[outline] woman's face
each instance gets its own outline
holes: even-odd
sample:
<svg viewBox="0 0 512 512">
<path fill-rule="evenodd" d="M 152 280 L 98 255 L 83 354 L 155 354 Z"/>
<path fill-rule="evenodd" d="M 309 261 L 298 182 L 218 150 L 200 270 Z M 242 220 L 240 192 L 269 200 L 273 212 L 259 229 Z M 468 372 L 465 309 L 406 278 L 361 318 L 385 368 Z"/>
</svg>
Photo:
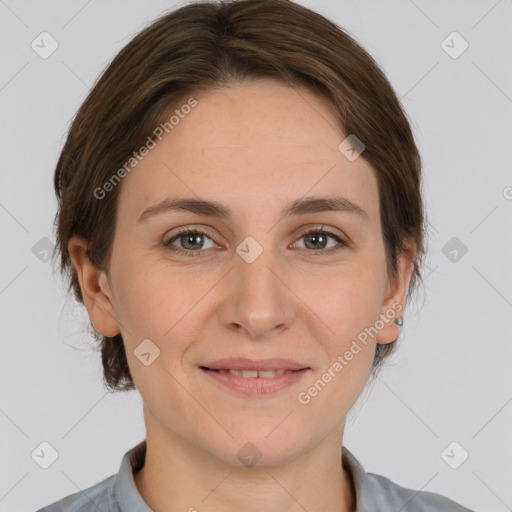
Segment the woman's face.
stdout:
<svg viewBox="0 0 512 512">
<path fill-rule="evenodd" d="M 131 373 L 144 402 L 148 435 L 177 440 L 228 464 L 242 465 L 246 452 L 271 466 L 304 453 L 328 439 L 340 439 L 348 410 L 355 403 L 369 375 L 377 342 L 389 343 L 399 335 L 392 318 L 400 315 L 397 302 L 403 306 L 412 266 L 400 259 L 398 279 L 388 281 L 381 230 L 377 181 L 363 155 L 355 159 L 338 147 L 345 138 L 328 103 L 304 89 L 295 89 L 271 80 L 233 85 L 196 97 L 197 103 L 122 181 L 109 280 L 101 273 L 95 303 L 102 302 L 106 307 L 87 305 L 95 329 L 105 335 L 122 334 Z M 225 358 L 244 358 L 255 361 L 278 357 L 296 362 L 304 371 L 292 374 L 299 379 L 274 392 L 256 393 L 246 387 L 233 389 L 203 367 Z M 209 215 L 213 209 L 204 207 L 195 212 L 169 208 L 150 211 L 158 203 L 186 198 L 215 202 L 231 212 L 230 216 Z M 310 206 L 282 215 L 295 202 L 314 198 L 345 198 L 365 212 Z M 192 228 L 196 234 L 177 236 L 180 228 Z M 365 329 L 374 327 L 363 343 Z"/>
</svg>

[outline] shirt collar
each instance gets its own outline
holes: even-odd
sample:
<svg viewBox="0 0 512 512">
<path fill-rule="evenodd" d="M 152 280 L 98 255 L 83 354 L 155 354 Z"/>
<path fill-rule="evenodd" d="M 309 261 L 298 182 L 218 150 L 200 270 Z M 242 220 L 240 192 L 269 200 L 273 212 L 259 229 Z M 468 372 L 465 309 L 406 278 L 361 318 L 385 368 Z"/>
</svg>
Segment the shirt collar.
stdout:
<svg viewBox="0 0 512 512">
<path fill-rule="evenodd" d="M 143 466 L 146 449 L 146 439 L 138 444 L 124 454 L 116 480 L 113 489 L 113 497 L 119 506 L 120 512 L 152 512 L 152 511 L 139 493 L 134 481 L 133 471 Z"/>
<path fill-rule="evenodd" d="M 124 454 L 116 480 L 113 489 L 113 496 L 115 500 L 119 505 L 120 511 L 141 512 L 152 512 L 152 511 L 139 493 L 134 481 L 133 472 L 140 469 L 144 463 L 146 448 L 146 441 L 145 439 Z M 342 446 L 342 465 L 347 471 L 352 481 L 354 487 L 356 499 L 356 512 L 372 512 L 378 509 L 378 504 L 372 496 L 375 496 L 372 487 L 373 482 L 369 478 L 363 467 L 351 452 L 344 446 Z"/>
<path fill-rule="evenodd" d="M 373 512 L 382 509 L 383 503 L 380 499 L 380 504 L 376 498 L 380 491 L 375 488 L 375 482 L 369 476 L 360 463 L 350 451 L 344 446 L 342 446 L 342 463 L 349 473 L 351 477 L 355 492 L 356 500 L 356 512 Z"/>
</svg>

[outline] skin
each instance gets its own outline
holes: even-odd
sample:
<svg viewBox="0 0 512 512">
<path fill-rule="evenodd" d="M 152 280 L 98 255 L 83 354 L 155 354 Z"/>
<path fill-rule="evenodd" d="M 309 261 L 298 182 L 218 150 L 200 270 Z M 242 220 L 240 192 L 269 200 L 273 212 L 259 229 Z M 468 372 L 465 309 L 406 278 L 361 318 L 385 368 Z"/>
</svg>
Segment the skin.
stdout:
<svg viewBox="0 0 512 512">
<path fill-rule="evenodd" d="M 409 242 L 409 253 L 399 257 L 397 278 L 387 276 L 379 212 L 378 186 L 373 170 L 363 155 L 351 162 L 337 148 L 345 137 L 329 102 L 303 89 L 293 89 L 272 79 L 240 83 L 195 96 L 199 104 L 122 180 L 109 274 L 99 270 L 86 258 L 86 241 L 75 236 L 68 243 L 91 322 L 103 336 L 122 334 L 132 375 L 144 402 L 147 448 L 145 467 L 134 476 L 137 488 L 148 505 L 156 511 L 219 510 L 354 511 L 356 506 L 349 476 L 341 465 L 341 450 L 346 414 L 362 392 L 369 374 L 377 343 L 388 344 L 399 336 L 399 328 L 391 319 L 306 406 L 298 402 L 297 394 L 308 389 L 348 349 L 359 333 L 398 303 L 404 308 L 415 247 Z M 283 357 L 299 361 L 311 369 L 301 382 L 269 396 L 241 397 L 213 382 L 197 366 L 213 359 L 236 356 L 252 358 Z M 187 212 L 167 212 L 137 223 L 142 211 L 170 196 L 179 197 L 197 196 L 226 204 L 236 213 L 231 221 Z M 323 212 L 279 219 L 282 206 L 304 196 L 329 196 L 334 191 L 359 205 L 369 214 L 368 222 L 347 212 Z M 325 225 L 351 244 L 344 248 L 331 238 L 317 249 L 329 255 L 316 255 L 300 229 Z M 179 255 L 162 245 L 184 225 L 208 232 L 190 249 L 184 236 L 172 245 L 200 256 Z M 140 363 L 133 350 L 147 337 L 160 349 L 160 355 L 149 367 Z M 262 254 L 249 264 L 236 253 L 236 247 L 250 235 L 264 248 Z M 248 440 L 263 454 L 256 467 L 245 467 L 236 455 Z"/>
</svg>

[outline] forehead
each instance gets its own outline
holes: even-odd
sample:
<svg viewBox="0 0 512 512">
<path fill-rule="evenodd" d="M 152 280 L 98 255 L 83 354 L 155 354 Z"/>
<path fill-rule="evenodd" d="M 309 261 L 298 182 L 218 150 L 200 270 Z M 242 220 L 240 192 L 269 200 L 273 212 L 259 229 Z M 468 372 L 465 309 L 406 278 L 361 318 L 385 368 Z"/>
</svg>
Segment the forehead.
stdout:
<svg viewBox="0 0 512 512">
<path fill-rule="evenodd" d="M 339 145 L 346 137 L 329 101 L 303 88 L 292 88 L 271 79 L 255 82 L 239 83 L 193 96 L 197 103 L 195 107 L 183 111 L 178 122 L 148 153 L 123 180 L 118 207 L 135 220 L 144 209 L 171 196 L 197 196 L 229 204 L 234 211 L 260 209 L 281 211 L 282 205 L 304 196 L 341 195 L 358 204 L 376 221 L 378 213 L 378 191 L 376 179 L 369 163 L 361 157 L 351 162 L 339 149 Z M 169 116 L 181 105 L 175 105 Z"/>
</svg>

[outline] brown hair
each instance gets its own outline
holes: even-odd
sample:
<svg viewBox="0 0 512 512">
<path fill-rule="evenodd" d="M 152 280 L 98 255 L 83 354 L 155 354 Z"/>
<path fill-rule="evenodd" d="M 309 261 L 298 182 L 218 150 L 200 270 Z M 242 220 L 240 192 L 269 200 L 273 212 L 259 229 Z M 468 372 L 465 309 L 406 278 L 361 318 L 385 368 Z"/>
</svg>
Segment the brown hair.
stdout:
<svg viewBox="0 0 512 512">
<path fill-rule="evenodd" d="M 421 192 L 421 161 L 407 118 L 389 82 L 372 57 L 347 33 L 323 16 L 289 0 L 238 0 L 192 3 L 165 14 L 141 31 L 118 53 L 99 78 L 75 116 L 55 169 L 54 185 L 59 205 L 55 220 L 57 242 L 55 252 L 60 251 L 60 271 L 66 274 L 77 301 L 83 302 L 79 281 L 67 247 L 70 236 L 80 235 L 88 241 L 88 257 L 108 274 L 116 217 L 117 198 L 121 184 L 112 188 L 100 201 L 93 192 L 104 185 L 113 175 L 152 136 L 153 130 L 167 119 L 171 110 L 193 94 L 224 86 L 234 81 L 274 78 L 292 87 L 306 87 L 330 100 L 346 134 L 355 134 L 365 145 L 363 156 L 372 166 L 378 180 L 381 222 L 388 274 L 397 275 L 397 256 L 405 250 L 404 238 L 411 237 L 417 246 L 407 300 L 420 279 L 420 270 L 424 253 L 424 213 Z M 121 334 L 109 338 L 93 332 L 101 347 L 104 380 L 108 388 L 122 390 L 134 389 Z M 377 346 L 372 371 L 373 375 L 384 359 L 394 351 L 396 343 Z"/>
</svg>

